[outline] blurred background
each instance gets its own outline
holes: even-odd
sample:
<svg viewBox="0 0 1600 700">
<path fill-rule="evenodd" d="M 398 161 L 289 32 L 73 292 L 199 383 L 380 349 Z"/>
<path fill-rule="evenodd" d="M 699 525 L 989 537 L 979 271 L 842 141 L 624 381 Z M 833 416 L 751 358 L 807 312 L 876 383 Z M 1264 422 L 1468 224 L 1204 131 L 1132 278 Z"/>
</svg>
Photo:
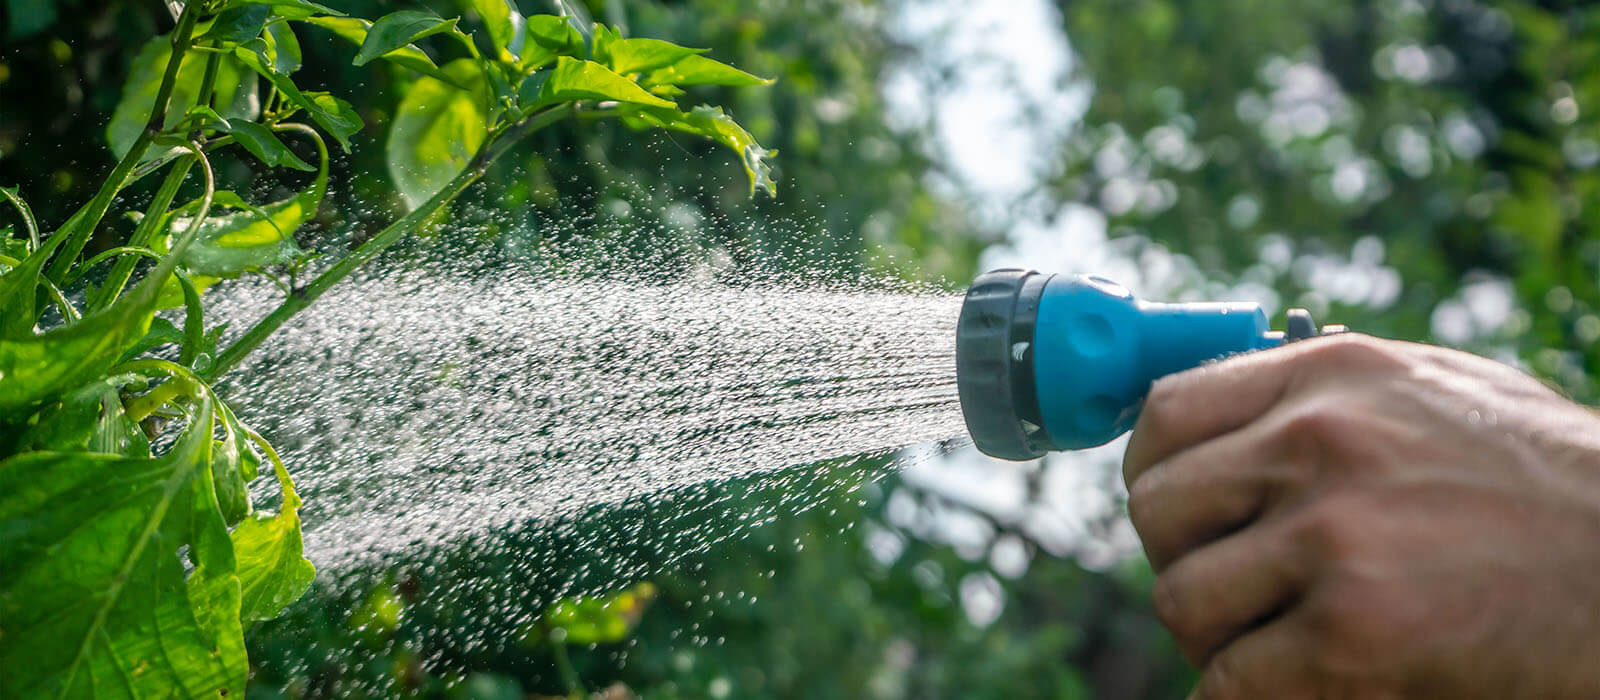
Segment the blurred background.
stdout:
<svg viewBox="0 0 1600 700">
<path fill-rule="evenodd" d="M 1585 403 L 1600 397 L 1600 9 L 1583 2 L 1492 0 L 883 0 L 590 0 L 596 19 L 693 47 L 778 83 L 711 95 L 772 149 L 781 197 L 750 200 L 742 170 L 711 145 L 594 122 L 545 130 L 501 164 L 412 255 L 446 239 L 514 264 L 522 252 L 552 240 L 590 242 L 683 263 L 720 259 L 851 277 L 890 276 L 957 291 L 980 270 L 1011 265 L 1109 275 L 1149 298 L 1255 300 L 1277 315 L 1292 305 L 1372 334 L 1458 346 L 1522 366 Z M 512 534 L 484 554 L 429 551 L 380 571 L 324 573 L 309 598 L 250 633 L 254 697 L 524 697 L 562 694 L 571 680 L 603 697 L 1006 698 L 1182 698 L 1194 677 L 1148 610 L 1150 573 L 1120 512 L 1117 444 L 1029 464 L 994 463 L 967 448 L 905 460 L 913 466 L 883 477 L 889 457 L 811 465 L 784 477 L 713 484 Z M 112 165 L 102 137 L 132 55 L 172 23 L 161 2 L 6 0 L 0 52 L 0 184 L 20 186 L 42 221 L 59 224 Z M 370 235 L 401 211 L 387 181 L 382 140 L 406 73 L 350 67 L 354 47 L 302 30 L 306 84 L 349 98 L 368 122 L 352 153 L 336 158 L 332 190 L 305 245 L 337 250 Z M 327 2 L 362 17 L 428 6 L 448 16 L 467 12 L 448 0 Z M 255 177 L 245 161 L 220 161 L 220 176 L 260 194 L 287 188 Z M 573 622 L 554 640 L 545 625 L 553 605 Z M 578 593 L 613 603 L 603 614 L 561 597 Z M 541 0 L 519 0 L 524 14 L 551 10 Z"/>
</svg>

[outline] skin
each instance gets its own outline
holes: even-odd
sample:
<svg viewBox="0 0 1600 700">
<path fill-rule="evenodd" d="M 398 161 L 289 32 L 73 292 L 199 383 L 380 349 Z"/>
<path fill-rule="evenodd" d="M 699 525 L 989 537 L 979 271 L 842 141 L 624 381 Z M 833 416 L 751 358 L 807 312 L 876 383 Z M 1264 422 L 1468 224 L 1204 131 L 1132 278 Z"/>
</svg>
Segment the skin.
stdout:
<svg viewBox="0 0 1600 700">
<path fill-rule="evenodd" d="M 1600 698 L 1600 417 L 1511 367 L 1453 350 L 1345 334 L 1231 359 L 1163 379 L 1153 387 L 1124 459 L 1131 517 L 1158 577 L 1153 591 L 1156 613 L 1203 676 L 1191 698 L 1214 700 L 1253 698 Z"/>
</svg>

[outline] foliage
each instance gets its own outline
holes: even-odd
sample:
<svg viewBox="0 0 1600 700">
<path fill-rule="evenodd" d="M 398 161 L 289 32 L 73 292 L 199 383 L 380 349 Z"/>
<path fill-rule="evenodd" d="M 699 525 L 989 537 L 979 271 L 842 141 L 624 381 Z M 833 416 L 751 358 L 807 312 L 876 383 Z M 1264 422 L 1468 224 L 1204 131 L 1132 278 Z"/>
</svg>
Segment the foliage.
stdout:
<svg viewBox="0 0 1600 700">
<path fill-rule="evenodd" d="M 117 163 L 89 201 L 47 235 L 17 188 L 3 190 L 22 227 L 8 227 L 0 286 L 0 556 L 0 666 L 8 691 L 30 697 L 210 697 L 243 693 L 247 670 L 244 626 L 276 617 L 310 587 L 315 567 L 303 557 L 298 498 L 287 470 L 270 445 L 237 419 L 209 386 L 297 311 L 448 205 L 496 159 L 527 135 L 568 116 L 615 117 L 631 104 L 660 111 L 663 127 L 697 134 L 735 149 L 757 187 L 772 192 L 762 148 L 731 119 L 686 116 L 669 87 L 740 72 L 665 42 L 630 39 L 572 17 L 522 16 L 505 0 L 483 0 L 474 6 L 487 27 L 488 55 L 456 19 L 403 10 L 369 22 L 305 0 L 198 0 L 173 5 L 176 28 L 145 43 L 134 59 L 105 135 Z M 304 63 L 298 32 L 308 28 L 359 44 L 354 65 L 384 60 L 416 73 L 388 139 L 391 172 L 413 211 L 302 285 L 282 282 L 276 272 L 298 272 L 312 261 L 295 237 L 315 217 L 328 188 L 330 159 L 324 133 L 347 151 L 365 123 L 350 102 L 329 93 L 302 89 L 294 75 Z M 258 273 L 278 280 L 286 297 L 276 311 L 219 351 L 217 330 L 206 330 L 202 293 L 213 281 Z M 218 185 L 213 161 L 236 143 L 259 167 L 315 171 L 310 184 L 285 199 L 263 204 Z M 124 244 L 84 257 L 90 239 L 125 187 L 164 168 L 167 174 Z M 248 492 L 266 455 L 281 492 L 277 512 L 257 511 Z M 439 68 L 417 42 L 444 39 L 464 56 Z M 314 168 L 279 136 L 303 136 L 317 148 Z M 602 53 L 590 41 L 548 41 L 564 32 L 604 36 Z M 13 36 L 52 21 L 39 15 L 12 27 Z M 157 311 L 182 306 L 182 331 Z M 197 169 L 201 180 L 192 200 L 178 202 Z M 143 258 L 155 263 L 127 288 Z M 660 74 L 693 57 L 683 73 Z M 581 631 L 577 618 L 558 624 Z"/>
</svg>

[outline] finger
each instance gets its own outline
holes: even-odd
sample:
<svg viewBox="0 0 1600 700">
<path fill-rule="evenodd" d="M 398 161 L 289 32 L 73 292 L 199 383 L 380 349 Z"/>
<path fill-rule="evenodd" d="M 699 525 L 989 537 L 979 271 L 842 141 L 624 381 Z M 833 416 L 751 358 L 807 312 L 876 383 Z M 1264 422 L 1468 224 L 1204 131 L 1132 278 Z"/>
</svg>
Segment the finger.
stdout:
<svg viewBox="0 0 1600 700">
<path fill-rule="evenodd" d="M 1262 698 L 1285 700 L 1316 697 L 1311 676 L 1312 665 L 1306 651 L 1309 647 L 1311 638 L 1305 625 L 1298 616 L 1291 615 L 1243 635 L 1214 655 L 1202 670 L 1201 680 L 1190 696 L 1198 700 L 1256 700 Z"/>
<path fill-rule="evenodd" d="M 1310 374 L 1330 374 L 1321 370 L 1355 370 L 1372 355 L 1382 342 L 1359 334 L 1342 334 L 1272 350 L 1243 355 L 1162 378 L 1151 386 L 1124 457 L 1125 482 L 1131 484 L 1149 467 L 1184 449 L 1242 427 L 1268 411 L 1295 387 L 1295 381 Z"/>
<path fill-rule="evenodd" d="M 1157 616 L 1171 632 L 1186 656 L 1198 666 L 1205 666 L 1217 652 L 1243 634 L 1287 608 L 1304 592 L 1307 580 L 1306 569 L 1292 549 L 1282 527 L 1268 525 L 1249 528 L 1182 557 L 1157 579 L 1152 595 Z"/>
<path fill-rule="evenodd" d="M 1243 527 L 1269 509 L 1280 493 L 1302 470 L 1269 428 L 1259 423 L 1181 452 L 1147 470 L 1129 486 L 1128 512 L 1153 567 L 1157 572 L 1189 551 Z"/>
</svg>

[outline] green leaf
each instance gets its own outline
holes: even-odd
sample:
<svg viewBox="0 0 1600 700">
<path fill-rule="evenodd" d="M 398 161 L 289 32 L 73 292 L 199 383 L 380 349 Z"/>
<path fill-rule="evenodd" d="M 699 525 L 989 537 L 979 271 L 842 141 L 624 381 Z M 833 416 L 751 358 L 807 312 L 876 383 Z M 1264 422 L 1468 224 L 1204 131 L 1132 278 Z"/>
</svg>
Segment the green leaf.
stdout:
<svg viewBox="0 0 1600 700">
<path fill-rule="evenodd" d="M 39 310 L 36 305 L 40 274 L 45 264 L 67 237 L 57 235 L 49 238 L 36 250 L 31 253 L 17 265 L 0 275 L 0 309 L 4 309 L 6 313 L 0 317 L 0 343 L 4 342 L 3 338 L 25 337 L 30 335 L 38 317 Z M 5 387 L 5 375 L 0 373 L 0 387 Z"/>
<path fill-rule="evenodd" d="M 212 22 L 212 26 L 201 38 L 217 42 L 242 43 L 255 38 L 260 35 L 266 24 L 267 18 L 271 12 L 271 8 L 263 5 L 246 5 L 231 6 L 219 13 Z"/>
<path fill-rule="evenodd" d="M 16 209 L 28 232 L 30 241 L 38 241 L 40 236 L 37 222 L 28 204 L 21 198 L 19 189 L 14 187 L 0 187 L 0 197 L 4 197 Z"/>
<path fill-rule="evenodd" d="M 227 525 L 232 526 L 239 523 L 253 511 L 247 488 L 248 481 L 256 476 L 259 459 L 247 460 L 244 455 L 251 451 L 244 441 L 243 429 L 230 409 L 223 403 L 217 402 L 214 407 L 224 427 L 224 439 L 214 441 L 209 464 L 217 503 Z"/>
<path fill-rule="evenodd" d="M 755 76 L 718 61 L 701 56 L 690 56 L 677 63 L 653 71 L 640 82 L 646 85 L 711 85 L 734 86 L 756 86 L 773 84 L 775 80 Z"/>
<path fill-rule="evenodd" d="M 163 345 L 183 343 L 185 339 L 184 333 L 176 328 L 171 321 L 158 316 L 153 319 L 148 332 L 125 350 L 123 355 L 118 362 L 126 362 L 142 355 L 152 349 Z"/>
<path fill-rule="evenodd" d="M 618 74 L 626 75 L 650 71 L 677 64 L 685 59 L 705 52 L 705 49 L 688 48 L 660 40 L 644 38 L 622 38 L 615 31 L 602 26 L 595 28 L 595 60 L 607 65 Z"/>
<path fill-rule="evenodd" d="M 364 123 L 351 104 L 326 92 L 308 92 L 302 93 L 301 97 L 304 101 L 300 103 L 318 124 L 331 133 L 341 144 L 345 151 L 349 151 L 349 137 L 363 129 Z"/>
<path fill-rule="evenodd" d="M 100 375 L 121 357 L 125 349 L 148 331 L 158 287 L 127 294 L 111 306 L 89 315 L 70 325 L 39 334 L 0 339 L 0 413 L 9 415 L 86 383 Z M 48 245 L 40 251 L 51 250 Z"/>
<path fill-rule="evenodd" d="M 302 171 L 313 171 L 317 169 L 297 156 L 268 128 L 253 122 L 237 120 L 229 122 L 222 130 L 233 135 L 241 146 L 269 167 L 287 166 Z"/>
<path fill-rule="evenodd" d="M 415 46 L 403 46 L 380 56 L 384 59 L 423 75 L 447 82 L 454 80 L 441 71 L 430 57 Z M 314 17 L 305 21 L 312 24 L 332 31 L 336 35 L 359 46 L 364 43 L 372 23 L 364 19 L 344 17 Z"/>
<path fill-rule="evenodd" d="M 488 88 L 484 83 L 483 74 L 474 61 L 464 58 L 446 65 L 443 70 L 452 78 L 449 83 L 426 77 L 419 78 L 407 90 L 394 118 L 386 147 L 388 169 L 397 189 L 411 209 L 428 199 L 465 168 L 487 137 L 488 117 L 484 110 Z M 458 89 L 455 84 L 472 86 L 470 90 Z"/>
<path fill-rule="evenodd" d="M 115 156 L 120 157 L 127 152 L 147 124 L 163 74 L 171 56 L 170 40 L 164 36 L 152 39 L 144 45 L 132 63 L 119 100 L 107 129 L 107 140 Z M 212 104 L 220 115 L 229 119 L 238 117 L 253 121 L 259 114 L 260 107 L 255 80 L 233 56 L 223 56 L 219 62 Z M 174 83 L 170 104 L 162 128 L 172 127 L 195 105 L 206 62 L 206 54 L 194 52 L 185 54 Z M 141 156 L 147 160 L 159 154 L 160 150 L 153 148 Z"/>
<path fill-rule="evenodd" d="M 297 38 L 288 22 L 279 21 L 268 24 L 263 35 L 275 71 L 282 74 L 289 75 L 300 69 L 302 65 L 302 51 Z"/>
<path fill-rule="evenodd" d="M 157 308 L 161 310 L 186 306 L 185 291 L 179 279 L 175 275 L 168 278 L 162 288 L 158 297 Z M 199 292 L 203 292 L 221 279 L 217 277 L 197 274 L 190 272 L 190 282 Z M 138 355 L 130 352 L 124 354 L 124 361 L 132 359 Z M 185 336 L 180 332 L 177 342 L 184 342 Z M 140 343 L 134 343 L 136 348 Z"/>
<path fill-rule="evenodd" d="M 604 644 L 625 641 L 657 592 L 656 587 L 647 581 L 626 589 L 604 596 L 564 598 L 558 601 L 545 611 L 541 617 L 541 622 L 547 629 L 559 629 L 565 632 L 564 643 L 572 645 Z"/>
<path fill-rule="evenodd" d="M 202 223 L 200 237 L 182 258 L 185 269 L 204 275 L 222 278 L 234 278 L 247 271 L 290 261 L 301 253 L 292 236 L 292 232 L 309 219 L 315 210 L 315 203 L 300 195 L 260 207 L 271 217 L 266 220 L 249 211 L 209 217 Z M 187 229 L 190 219 L 178 218 L 173 221 L 175 231 Z"/>
<path fill-rule="evenodd" d="M 623 110 L 622 117 L 624 123 L 635 129 L 661 128 L 695 134 L 714 140 L 739 154 L 749 179 L 751 197 L 758 189 L 775 197 L 777 184 L 771 179 L 768 159 L 776 155 L 776 151 L 769 151 L 761 147 L 751 135 L 718 107 L 702 105 L 687 113 L 672 109 L 664 109 L 629 107 Z"/>
<path fill-rule="evenodd" d="M 540 103 L 545 104 L 582 100 L 614 100 L 620 102 L 667 108 L 676 110 L 676 104 L 651 94 L 632 81 L 595 62 L 560 56 L 553 71 L 541 90 Z"/>
<path fill-rule="evenodd" d="M 278 16 L 293 20 L 303 20 L 314 19 L 318 16 L 328 16 L 343 17 L 345 13 L 315 2 L 307 0 L 232 0 L 233 4 L 245 5 L 249 4 L 270 6 Z"/>
<path fill-rule="evenodd" d="M 240 587 L 228 532 L 219 513 L 208 473 L 212 410 L 209 398 L 201 400 L 189 425 L 171 451 L 160 458 L 146 459 L 77 452 L 29 452 L 0 462 L 0 560 L 7 564 L 0 568 L 0 666 L 6 669 L 6 694 L 16 697 L 215 697 L 241 694 L 248 669 L 240 621 Z M 187 576 L 177 550 L 186 545 L 196 568 Z"/>
<path fill-rule="evenodd" d="M 272 461 L 282 492 L 282 504 L 277 514 L 258 513 L 240 523 L 231 533 L 242 590 L 241 615 L 245 621 L 267 620 L 278 616 L 287 605 L 300 598 L 310 586 L 315 574 L 315 566 L 303 556 L 303 542 L 298 510 L 301 503 L 285 468 L 275 453 L 269 451 L 268 456 Z"/>
<path fill-rule="evenodd" d="M 592 55 L 593 33 L 593 28 L 595 24 L 584 5 L 576 0 L 553 0 L 560 13 L 581 37 L 584 45 L 584 56 Z"/>
<path fill-rule="evenodd" d="M 522 51 L 525 42 L 524 19 L 509 0 L 470 0 L 470 4 L 484 23 L 496 48 L 502 52 L 502 56 L 515 57 Z"/>
<path fill-rule="evenodd" d="M 0 228 L 0 254 L 10 258 L 2 263 L 8 267 L 14 267 L 29 255 L 31 246 L 28 240 L 14 237 L 14 226 L 9 223 Z"/>
<path fill-rule="evenodd" d="M 40 410 L 35 420 L 18 442 L 19 450 L 85 451 L 127 456 L 148 457 L 149 444 L 142 431 L 124 413 L 118 390 L 134 380 L 135 376 L 123 374 L 97 379 L 85 386 L 72 391 Z"/>
<path fill-rule="evenodd" d="M 215 197 L 214 202 L 245 209 L 241 212 L 208 217 L 202 224 L 196 240 L 181 256 L 183 268 L 197 275 L 220 278 L 234 278 L 247 271 L 290 261 L 302 253 L 293 237 L 294 232 L 315 214 L 326 189 L 327 163 L 325 158 L 311 187 L 295 196 L 257 208 L 230 193 Z M 173 218 L 170 236 L 176 236 L 192 224 L 189 218 Z"/>
<path fill-rule="evenodd" d="M 345 151 L 349 152 L 349 137 L 361 129 L 364 124 L 349 103 L 325 93 L 300 91 L 288 75 L 275 71 L 272 59 L 266 55 L 266 43 L 258 39 L 239 46 L 234 53 L 244 64 L 269 80 L 287 100 L 305 110 L 314 121 L 337 139 Z"/>
<path fill-rule="evenodd" d="M 581 56 L 585 50 L 584 39 L 566 18 L 550 15 L 534 15 L 526 18 L 524 30 L 527 38 L 520 53 L 520 61 L 523 68 L 529 70 L 541 67 L 555 61 L 558 56 Z"/>
<path fill-rule="evenodd" d="M 455 29 L 458 18 L 445 19 L 427 12 L 406 10 L 392 13 L 380 18 L 369 28 L 353 62 L 355 66 L 360 66 L 423 38 Z"/>
</svg>

